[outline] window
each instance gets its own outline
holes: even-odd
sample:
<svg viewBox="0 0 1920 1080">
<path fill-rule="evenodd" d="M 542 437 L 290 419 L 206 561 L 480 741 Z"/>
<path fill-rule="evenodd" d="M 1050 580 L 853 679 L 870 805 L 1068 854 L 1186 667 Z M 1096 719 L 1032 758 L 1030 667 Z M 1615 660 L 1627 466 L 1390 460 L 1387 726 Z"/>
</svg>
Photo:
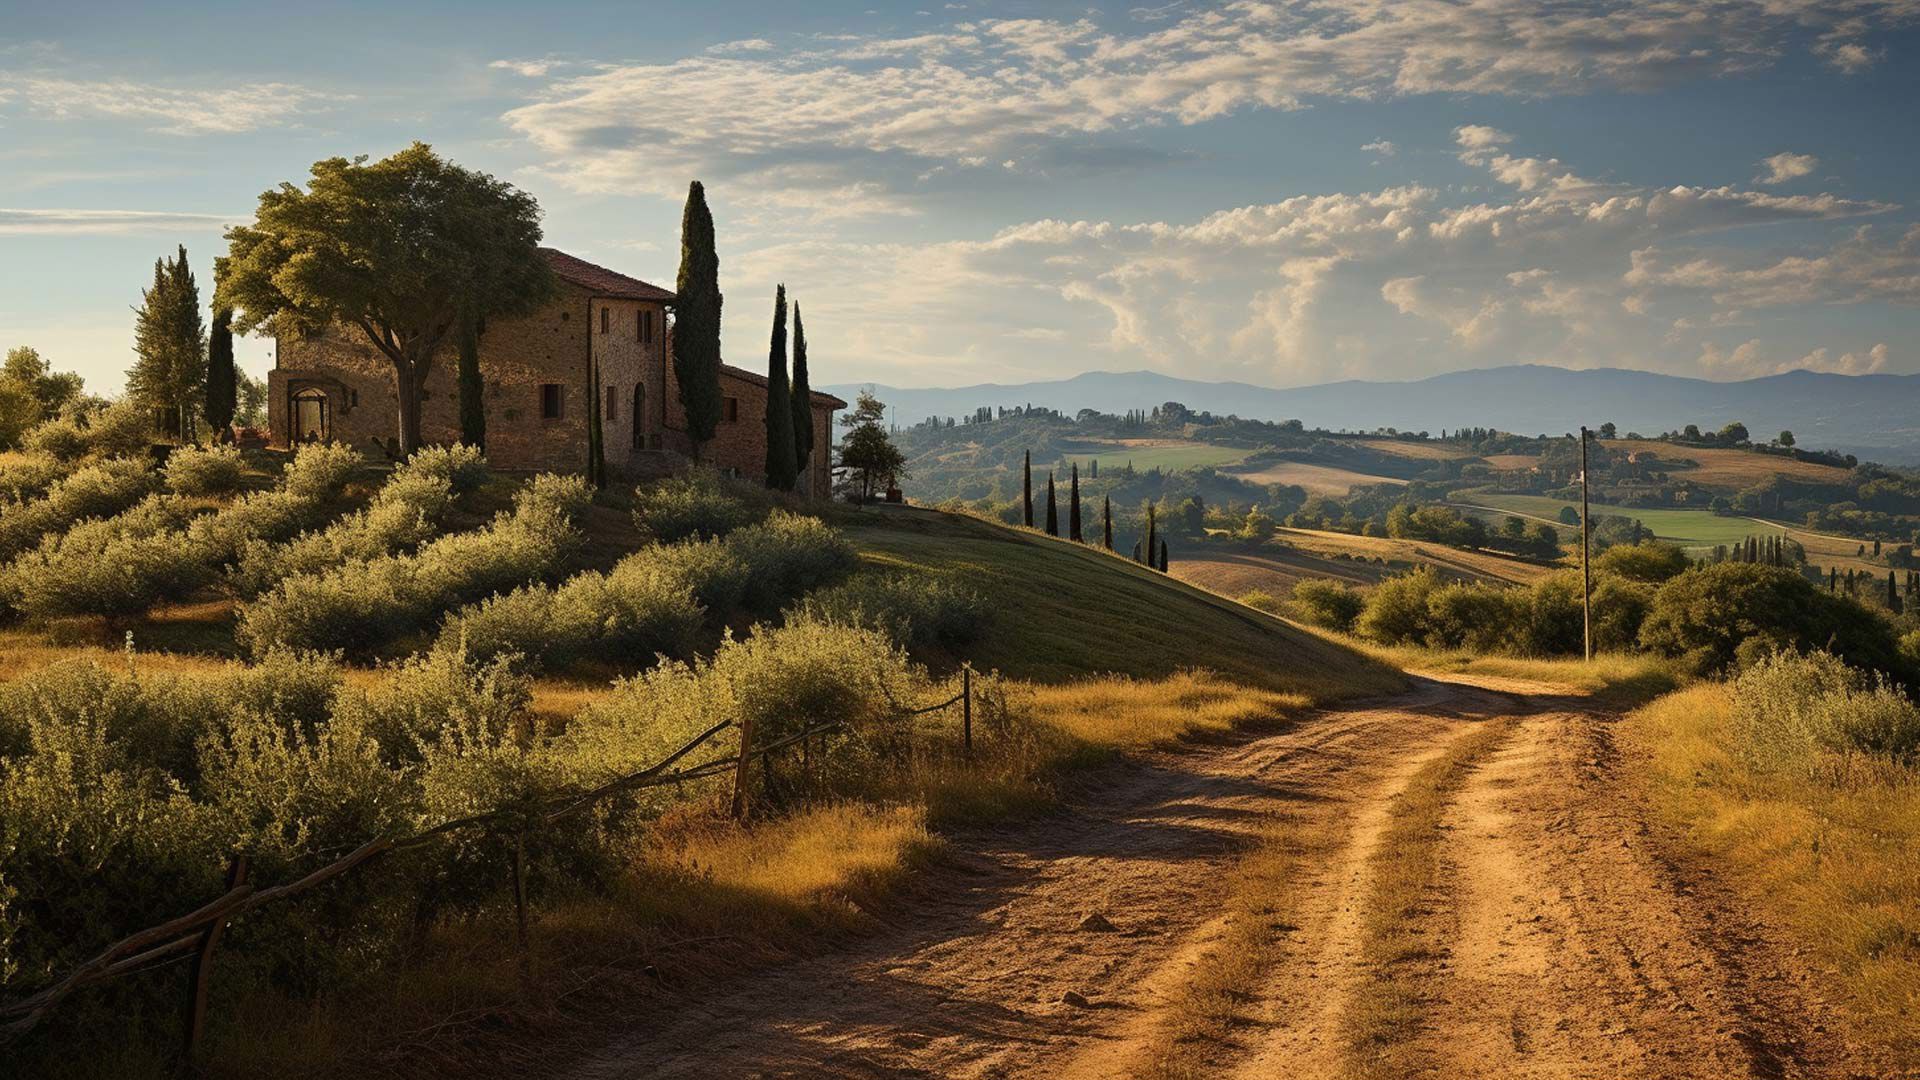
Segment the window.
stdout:
<svg viewBox="0 0 1920 1080">
<path fill-rule="evenodd" d="M 604 397 L 605 405 L 605 420 L 617 420 L 617 399 L 615 386 L 609 384 L 606 388 Z"/>
<path fill-rule="evenodd" d="M 739 418 L 739 402 L 737 398 L 728 396 L 723 399 L 723 414 L 725 422 L 737 422 Z"/>
<path fill-rule="evenodd" d="M 602 305 L 600 309 L 601 322 L 600 329 L 601 334 L 608 333 L 610 329 L 610 310 L 606 305 Z"/>
<path fill-rule="evenodd" d="M 541 415 L 543 419 L 558 419 L 562 417 L 563 394 L 563 387 L 559 384 L 549 384 L 541 384 Z"/>
<path fill-rule="evenodd" d="M 644 309 L 639 312 L 639 323 L 638 328 L 639 340 L 644 344 L 653 344 L 653 314 L 651 310 Z"/>
</svg>

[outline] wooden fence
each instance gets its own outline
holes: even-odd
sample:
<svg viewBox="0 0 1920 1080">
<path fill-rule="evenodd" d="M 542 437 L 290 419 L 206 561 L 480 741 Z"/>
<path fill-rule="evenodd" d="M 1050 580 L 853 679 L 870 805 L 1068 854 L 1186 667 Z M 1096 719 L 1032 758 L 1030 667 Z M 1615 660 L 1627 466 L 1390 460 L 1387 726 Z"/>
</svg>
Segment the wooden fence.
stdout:
<svg viewBox="0 0 1920 1080">
<path fill-rule="evenodd" d="M 247 857 L 238 854 L 230 861 L 225 893 L 194 911 L 120 939 L 32 996 L 0 1004 L 0 1045 L 12 1044 L 34 1029 L 53 1008 L 81 989 L 192 957 L 184 1019 L 184 1062 L 190 1070 L 197 1057 L 205 1022 L 214 953 L 228 924 L 250 911 L 306 893 L 379 857 L 418 848 L 456 831 L 511 825 L 512 846 L 512 887 L 516 913 L 516 934 L 523 974 L 529 968 L 528 921 L 524 847 L 529 830 L 552 824 L 614 795 L 734 773 L 733 814 L 744 818 L 747 808 L 747 766 L 755 755 L 768 761 L 774 752 L 844 728 L 843 721 L 818 724 L 764 745 L 754 746 L 751 720 L 742 721 L 740 751 L 677 770 L 675 765 L 735 723 L 724 719 L 650 766 L 588 789 L 557 793 L 529 804 L 451 820 L 407 836 L 372 838 L 341 857 L 289 883 L 262 889 L 249 880 Z M 964 749 L 972 750 L 972 682 L 970 666 L 963 666 L 961 692 L 943 702 L 915 709 L 898 708 L 906 716 L 918 716 L 959 705 L 963 709 L 962 734 Z"/>
</svg>

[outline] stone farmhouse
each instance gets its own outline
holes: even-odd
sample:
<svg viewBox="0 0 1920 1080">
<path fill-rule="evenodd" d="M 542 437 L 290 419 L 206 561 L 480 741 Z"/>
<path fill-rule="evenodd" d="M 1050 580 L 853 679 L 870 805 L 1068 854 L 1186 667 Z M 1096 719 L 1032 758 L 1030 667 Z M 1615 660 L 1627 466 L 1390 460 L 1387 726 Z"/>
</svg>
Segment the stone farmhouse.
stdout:
<svg viewBox="0 0 1920 1080">
<path fill-rule="evenodd" d="M 542 249 L 560 282 L 557 298 L 529 317 L 490 323 L 480 340 L 480 363 L 485 389 L 487 458 L 495 467 L 509 470 L 585 471 L 588 451 L 588 413 L 594 376 L 598 372 L 604 451 L 609 472 L 630 477 L 656 476 L 677 470 L 692 452 L 670 356 L 668 315 L 676 301 L 672 292 L 552 249 Z M 387 448 L 396 433 L 398 400 L 392 364 L 353 327 L 333 327 L 318 333 L 278 337 L 269 385 L 270 445 L 280 448 L 314 440 Z M 733 475 L 764 478 L 767 380 L 764 376 L 722 363 L 723 414 L 715 436 L 702 450 L 704 460 Z M 422 407 L 422 438 L 430 444 L 459 440 L 457 364 L 449 348 L 429 372 Z M 833 395 L 812 393 L 815 445 L 800 483 L 800 491 L 824 498 L 831 490 L 832 415 L 847 404 Z"/>
</svg>

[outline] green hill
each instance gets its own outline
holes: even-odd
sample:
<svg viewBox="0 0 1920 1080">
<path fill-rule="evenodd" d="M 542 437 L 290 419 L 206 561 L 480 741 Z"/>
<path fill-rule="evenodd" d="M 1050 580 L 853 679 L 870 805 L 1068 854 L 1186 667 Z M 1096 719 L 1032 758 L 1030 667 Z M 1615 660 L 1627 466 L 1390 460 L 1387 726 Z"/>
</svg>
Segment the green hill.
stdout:
<svg viewBox="0 0 1920 1080">
<path fill-rule="evenodd" d="M 949 574 L 986 597 L 994 616 L 986 635 L 965 650 L 977 667 L 1040 682 L 1059 682 L 1106 672 L 1157 678 L 1188 669 L 1206 669 L 1248 685 L 1325 700 L 1398 687 L 1398 673 L 1365 656 L 1279 620 L 1100 550 L 968 516 L 909 507 L 884 507 L 849 516 L 842 524 L 870 566 Z"/>
</svg>

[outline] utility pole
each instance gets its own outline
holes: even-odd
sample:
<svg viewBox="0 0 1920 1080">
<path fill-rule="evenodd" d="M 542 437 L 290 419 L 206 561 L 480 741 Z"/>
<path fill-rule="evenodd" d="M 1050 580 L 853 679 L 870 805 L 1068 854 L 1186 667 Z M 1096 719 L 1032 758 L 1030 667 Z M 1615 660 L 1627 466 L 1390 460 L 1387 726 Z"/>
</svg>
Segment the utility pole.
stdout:
<svg viewBox="0 0 1920 1080">
<path fill-rule="evenodd" d="M 1582 493 L 1581 520 L 1582 538 L 1581 561 L 1583 581 L 1583 643 L 1585 660 L 1591 662 L 1593 655 L 1591 612 L 1590 532 L 1588 454 L 1588 429 L 1583 425 L 1580 430 L 1581 489 Z"/>
</svg>

